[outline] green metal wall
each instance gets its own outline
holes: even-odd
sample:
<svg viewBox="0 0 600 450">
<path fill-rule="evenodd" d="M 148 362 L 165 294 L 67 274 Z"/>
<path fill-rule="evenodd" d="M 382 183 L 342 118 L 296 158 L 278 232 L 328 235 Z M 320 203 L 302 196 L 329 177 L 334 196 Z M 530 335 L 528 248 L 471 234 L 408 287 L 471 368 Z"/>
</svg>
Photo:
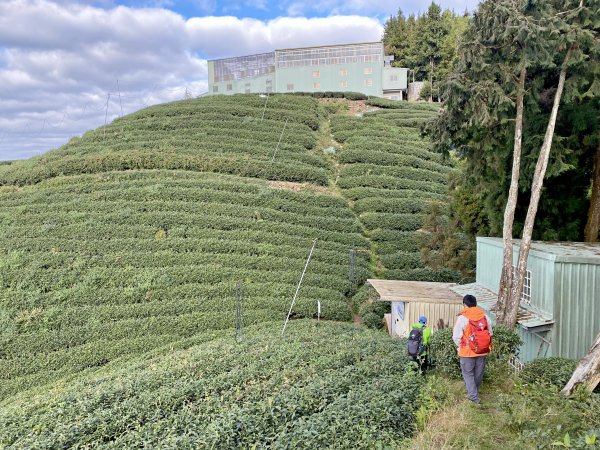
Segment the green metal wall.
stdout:
<svg viewBox="0 0 600 450">
<path fill-rule="evenodd" d="M 408 68 L 383 67 L 382 88 L 384 91 L 391 90 L 406 90 L 408 86 Z M 393 79 L 395 76 L 396 80 Z"/>
<path fill-rule="evenodd" d="M 268 75 L 251 78 L 248 78 L 240 80 L 233 80 L 217 83 L 213 83 L 213 86 L 218 86 L 218 91 L 214 92 L 212 88 L 208 95 L 217 95 L 221 94 L 230 95 L 241 93 L 258 93 L 275 92 L 276 78 L 275 74 Z M 270 86 L 272 90 L 268 90 Z M 272 82 L 269 85 L 268 81 Z"/>
<path fill-rule="evenodd" d="M 554 354 L 565 357 L 579 359 L 587 352 L 600 330 L 600 264 L 580 264 L 561 262 L 556 264 L 556 297 L 562 299 L 555 304 L 554 316 L 556 320 L 555 329 L 555 337 L 553 342 Z"/>
<path fill-rule="evenodd" d="M 311 66 L 294 68 L 276 69 L 277 79 L 277 92 L 283 93 L 290 92 L 313 92 L 336 91 L 350 91 L 361 92 L 369 95 L 381 97 L 383 93 L 382 80 L 382 72 L 383 68 L 380 62 L 371 62 L 340 65 Z M 366 86 L 365 80 L 372 80 L 372 86 Z M 341 75 L 339 71 L 347 70 L 347 75 Z M 370 69 L 371 74 L 364 74 L 365 69 Z M 343 81 L 347 81 L 347 87 L 339 84 Z M 313 72 L 318 72 L 320 77 L 314 77 Z M 319 83 L 320 87 L 315 89 L 314 83 Z M 288 91 L 288 85 L 293 85 L 293 89 Z"/>
<path fill-rule="evenodd" d="M 520 326 L 516 328 L 524 342 L 520 350 L 520 359 L 525 362 L 529 361 L 539 356 L 559 356 L 574 359 L 578 359 L 585 355 L 600 330 L 600 264 L 566 262 L 564 257 L 532 250 L 528 259 L 528 268 L 531 272 L 531 309 L 553 318 L 555 322 L 550 331 L 538 333 L 551 343 L 545 344 L 539 337 Z M 477 283 L 495 293 L 498 292 L 502 263 L 502 240 L 495 238 L 477 238 Z M 514 265 L 518 257 L 518 246 L 514 245 Z"/>
<path fill-rule="evenodd" d="M 531 251 L 528 258 L 527 268 L 531 273 L 531 309 L 549 316 L 554 315 L 555 275 L 555 265 L 553 256 Z M 498 294 L 503 258 L 503 245 L 501 239 L 483 238 L 477 238 L 477 283 Z M 513 245 L 513 267 L 518 262 L 519 246 Z"/>
</svg>

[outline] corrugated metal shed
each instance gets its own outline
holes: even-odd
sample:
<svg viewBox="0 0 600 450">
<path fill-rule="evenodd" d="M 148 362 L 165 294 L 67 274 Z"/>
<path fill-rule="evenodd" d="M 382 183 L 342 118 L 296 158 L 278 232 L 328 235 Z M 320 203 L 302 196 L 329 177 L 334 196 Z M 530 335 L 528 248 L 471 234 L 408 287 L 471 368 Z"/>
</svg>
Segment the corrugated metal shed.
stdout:
<svg viewBox="0 0 600 450">
<path fill-rule="evenodd" d="M 458 285 L 450 288 L 456 293 L 462 296 L 469 294 L 476 296 L 478 305 L 491 315 L 495 317 L 496 307 L 498 296 L 497 294 L 476 283 L 470 283 L 472 284 Z M 522 326 L 529 329 L 541 327 L 546 327 L 555 323 L 551 316 L 545 315 L 520 306 L 517 316 L 517 322 Z"/>
<path fill-rule="evenodd" d="M 530 304 L 522 303 L 518 321 L 524 343 L 520 352 L 524 362 L 539 356 L 558 356 L 575 359 L 581 358 L 587 351 L 600 330 L 600 243 L 564 242 L 544 242 L 534 241 L 528 257 L 527 269 L 530 273 Z M 503 243 L 501 238 L 477 237 L 477 285 L 495 295 L 498 291 L 502 264 L 502 253 Z M 488 305 L 493 312 L 493 299 L 486 300 L 486 294 L 481 291 L 483 305 Z M 517 261 L 520 241 L 515 239 L 513 266 Z M 529 318 L 524 317 L 524 313 L 531 314 Z"/>
</svg>

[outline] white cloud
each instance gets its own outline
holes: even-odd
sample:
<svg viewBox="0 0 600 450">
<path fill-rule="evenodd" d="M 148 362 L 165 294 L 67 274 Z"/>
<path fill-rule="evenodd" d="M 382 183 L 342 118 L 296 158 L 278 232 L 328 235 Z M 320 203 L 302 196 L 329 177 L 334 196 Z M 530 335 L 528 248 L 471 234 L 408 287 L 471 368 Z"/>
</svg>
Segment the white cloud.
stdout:
<svg viewBox="0 0 600 450">
<path fill-rule="evenodd" d="M 147 105 L 184 98 L 186 88 L 195 96 L 207 91 L 207 68 L 206 59 L 263 52 L 279 48 L 379 40 L 382 33 L 382 25 L 378 20 L 359 16 L 334 16 L 323 18 L 282 17 L 268 21 L 230 17 L 208 17 L 185 19 L 172 11 L 156 8 L 137 9 L 119 6 L 106 9 L 75 1 L 57 2 L 46 0 L 0 0 L 0 96 L 2 103 L 0 114 L 0 160 L 23 158 L 59 146 L 71 137 L 103 124 L 107 113 L 109 121 L 120 115 L 122 103 L 124 113 L 129 113 Z M 248 0 L 258 7 L 266 3 L 262 0 Z M 103 2 L 110 8 L 112 0 Z M 155 5 L 168 4 L 160 0 Z"/>
<path fill-rule="evenodd" d="M 225 17 L 211 17 L 193 18 L 187 21 L 186 27 L 194 50 L 211 58 L 249 54 L 270 51 L 277 48 L 283 48 L 380 40 L 384 29 L 378 20 L 359 16 L 335 16 L 324 18 L 296 18 L 284 17 L 265 22 L 254 19 L 241 19 L 230 16 Z"/>
</svg>

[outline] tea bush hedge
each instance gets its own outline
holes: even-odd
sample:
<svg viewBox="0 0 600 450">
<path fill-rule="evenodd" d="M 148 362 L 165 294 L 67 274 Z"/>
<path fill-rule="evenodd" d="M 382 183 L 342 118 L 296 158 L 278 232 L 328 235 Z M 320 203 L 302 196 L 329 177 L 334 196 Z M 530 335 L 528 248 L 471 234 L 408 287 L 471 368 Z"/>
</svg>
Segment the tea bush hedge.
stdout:
<svg viewBox="0 0 600 450">
<path fill-rule="evenodd" d="M 18 448 L 63 448 L 73 446 L 91 448 L 208 448 L 221 449 L 244 448 L 385 448 L 410 435 L 414 429 L 414 404 L 422 381 L 421 377 L 415 376 L 403 351 L 402 342 L 351 324 L 304 321 L 291 321 L 285 335 L 281 338 L 281 322 L 248 327 L 241 343 L 230 337 L 199 335 L 188 342 L 125 361 L 116 362 L 69 383 L 56 383 L 46 390 L 15 397 L 0 404 L 0 446 Z"/>
<path fill-rule="evenodd" d="M 0 185 L 27 185 L 63 175 L 144 169 L 187 170 L 201 172 L 214 172 L 266 179 L 299 182 L 309 182 L 324 185 L 328 182 L 328 164 L 323 156 L 311 151 L 316 144 L 315 130 L 319 128 L 322 118 L 316 99 L 288 96 L 277 96 L 267 99 L 254 95 L 208 97 L 153 106 L 116 120 L 110 124 L 88 132 L 58 149 L 32 159 L 7 166 L 0 172 Z"/>
<path fill-rule="evenodd" d="M 6 256 L 0 264 L 0 305 L 7 314 L 10 331 L 2 332 L 4 344 L 0 349 L 0 398 L 103 364 L 207 331 L 231 328 L 235 325 L 235 289 L 237 280 L 244 281 L 244 324 L 284 319 L 314 238 L 319 240 L 293 312 L 296 317 L 314 317 L 317 299 L 321 302 L 323 319 L 348 320 L 352 317 L 344 297 L 349 291 L 350 249 L 368 247 L 368 240 L 361 236 L 361 225 L 342 197 L 310 189 L 295 191 L 273 188 L 265 181 L 216 174 L 161 170 L 157 171 L 133 171 L 57 177 L 26 187 L 5 187 L 0 190 L 0 250 Z M 370 275 L 369 254 L 359 253 L 354 275 L 358 285 Z"/>
<path fill-rule="evenodd" d="M 447 180 L 453 169 L 440 155 L 432 152 L 429 143 L 421 138 L 418 126 L 435 115 L 437 110 L 430 105 L 396 102 L 383 99 L 370 99 L 366 103 L 383 109 L 367 113 L 362 117 L 336 116 L 331 119 L 333 137 L 344 146 L 335 154 L 341 166 L 337 183 L 344 195 L 353 201 L 352 208 L 358 215 L 367 235 L 374 241 L 377 258 L 377 277 L 425 281 L 456 281 L 459 274 L 446 270 L 432 270 L 423 266 L 420 256 L 420 245 L 418 235 L 424 224 L 424 214 L 430 202 L 447 202 Z"/>
</svg>

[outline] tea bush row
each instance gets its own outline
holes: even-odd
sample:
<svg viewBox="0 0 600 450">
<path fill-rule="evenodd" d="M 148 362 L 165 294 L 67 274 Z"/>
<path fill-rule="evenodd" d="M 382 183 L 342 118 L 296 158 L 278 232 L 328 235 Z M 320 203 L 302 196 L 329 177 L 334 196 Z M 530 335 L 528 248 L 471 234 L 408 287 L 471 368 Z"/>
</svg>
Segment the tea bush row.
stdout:
<svg viewBox="0 0 600 450">
<path fill-rule="evenodd" d="M 411 434 L 414 427 L 414 404 L 422 380 L 412 374 L 399 342 L 350 325 L 295 321 L 289 325 L 286 338 L 282 340 L 280 325 L 249 328 L 241 344 L 230 338 L 220 338 L 191 348 L 111 366 L 64 386 L 57 385 L 46 392 L 15 398 L 3 404 L 0 410 L 0 444 L 5 446 L 62 448 L 74 445 L 107 448 L 127 448 L 132 446 L 229 449 L 234 448 L 373 448 L 390 446 Z"/>
<path fill-rule="evenodd" d="M 423 121 L 436 114 L 430 107 L 414 108 L 400 102 L 398 109 L 380 110 L 367 113 L 362 118 L 350 117 L 340 117 L 332 120 L 332 132 L 335 138 L 344 144 L 342 149 L 337 153 L 339 162 L 343 163 L 337 183 L 344 195 L 353 201 L 352 207 L 365 227 L 367 235 L 374 241 L 379 267 L 377 276 L 409 280 L 446 281 L 456 274 L 425 268 L 421 262 L 419 231 L 424 226 L 424 212 L 431 201 L 445 202 L 447 198 L 447 181 L 452 169 L 439 155 L 432 152 L 430 144 L 422 139 L 416 127 Z M 371 104 L 393 107 L 394 103 L 377 101 Z"/>
<path fill-rule="evenodd" d="M 414 102 L 396 101 L 382 98 L 371 98 L 367 101 L 367 105 L 376 106 L 380 108 L 393 109 L 404 109 L 412 111 L 431 111 L 436 112 L 440 110 L 441 106 L 439 103 Z"/>
<path fill-rule="evenodd" d="M 33 159 L 8 166 L 0 172 L 0 185 L 22 185 L 38 183 L 45 179 L 66 175 L 140 169 L 164 169 L 222 173 L 276 180 L 327 184 L 328 167 L 325 158 L 307 152 L 317 143 L 313 131 L 319 128 L 321 120 L 318 101 L 308 98 L 292 100 L 288 103 L 280 100 L 269 103 L 259 98 L 242 97 L 233 100 L 213 97 L 158 106 L 122 118 L 73 140 L 62 148 Z M 191 120 L 201 124 L 203 116 L 221 123 L 218 127 L 207 126 L 203 135 Z M 277 132 L 285 129 L 285 142 L 278 144 L 284 138 Z"/>
</svg>

